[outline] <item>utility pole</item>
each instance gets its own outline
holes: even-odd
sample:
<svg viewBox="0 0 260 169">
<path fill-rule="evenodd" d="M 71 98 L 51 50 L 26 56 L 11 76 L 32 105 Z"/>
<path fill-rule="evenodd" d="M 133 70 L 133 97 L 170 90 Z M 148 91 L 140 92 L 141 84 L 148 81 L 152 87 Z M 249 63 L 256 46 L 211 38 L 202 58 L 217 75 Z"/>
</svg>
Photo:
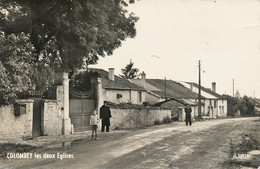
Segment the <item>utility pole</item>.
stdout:
<svg viewBox="0 0 260 169">
<path fill-rule="evenodd" d="M 167 97 L 166 96 L 166 76 L 165 79 L 165 101 Z"/>
<path fill-rule="evenodd" d="M 233 97 L 235 97 L 235 82 L 233 78 Z"/>
<path fill-rule="evenodd" d="M 199 89 L 198 94 L 198 119 L 202 119 L 201 110 L 201 68 L 200 59 L 199 61 L 199 84 L 198 91 Z"/>
</svg>

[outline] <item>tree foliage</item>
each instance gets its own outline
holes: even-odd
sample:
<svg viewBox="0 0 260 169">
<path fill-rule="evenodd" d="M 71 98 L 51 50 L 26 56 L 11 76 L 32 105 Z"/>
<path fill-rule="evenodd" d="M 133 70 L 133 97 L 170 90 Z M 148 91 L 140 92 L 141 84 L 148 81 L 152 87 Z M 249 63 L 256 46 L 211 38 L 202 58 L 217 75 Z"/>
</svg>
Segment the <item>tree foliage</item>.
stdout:
<svg viewBox="0 0 260 169">
<path fill-rule="evenodd" d="M 0 104 L 7 104 L 11 102 L 16 98 L 16 94 L 20 92 L 27 91 L 27 90 L 35 88 L 35 86 L 32 81 L 31 78 L 34 73 L 32 71 L 35 63 L 33 61 L 34 59 L 32 53 L 33 48 L 26 34 L 20 34 L 18 37 L 12 34 L 6 37 L 0 36 L 0 49 L 1 47 L 0 56 Z"/>
<path fill-rule="evenodd" d="M 60 70 L 67 71 L 75 71 L 87 65 L 96 63 L 99 57 L 103 57 L 107 55 L 112 55 L 114 50 L 122 45 L 120 43 L 128 37 L 133 38 L 136 34 L 135 23 L 139 19 L 129 12 L 124 8 L 128 5 L 122 0 L 29 0 L 0 0 L 0 33 L 2 33 L 0 46 L 2 50 L 0 61 L 0 98 L 2 98 L 2 102 L 8 103 L 16 98 L 16 93 L 33 89 L 45 89 L 52 84 L 54 76 L 54 71 Z"/>
<path fill-rule="evenodd" d="M 100 56 L 112 55 L 113 50 L 121 46 L 121 41 L 125 40 L 128 37 L 132 37 L 136 36 L 135 23 L 138 19 L 131 13 L 129 14 L 125 7 L 127 4 L 122 0 L 37 0 L 2 0 L 0 6 L 2 5 L 7 12 L 12 15 L 5 17 L 3 14 L 0 21 L 2 29 L 7 33 L 16 33 L 21 31 L 30 33 L 31 42 L 34 46 L 37 53 L 36 58 L 37 60 L 41 59 L 41 54 L 46 48 L 46 44 L 51 43 L 57 48 L 53 52 L 53 56 L 48 59 L 55 59 L 60 61 L 60 67 L 65 70 L 74 70 L 82 67 L 84 63 L 87 64 L 95 64 Z"/>
<path fill-rule="evenodd" d="M 228 115 L 233 116 L 233 114 L 237 112 L 239 110 L 242 116 L 253 116 L 255 112 L 255 103 L 253 98 L 245 96 L 242 98 L 235 98 L 231 96 L 227 95 L 222 95 L 227 99 L 228 105 L 227 104 L 228 108 L 227 106 Z"/>
<path fill-rule="evenodd" d="M 138 78 L 139 76 L 138 71 L 139 73 L 139 69 L 138 68 L 134 68 L 134 61 L 133 63 L 131 59 L 130 62 L 130 63 L 125 66 L 125 68 L 121 70 L 122 74 L 120 75 L 119 76 L 123 78 L 130 79 Z"/>
</svg>

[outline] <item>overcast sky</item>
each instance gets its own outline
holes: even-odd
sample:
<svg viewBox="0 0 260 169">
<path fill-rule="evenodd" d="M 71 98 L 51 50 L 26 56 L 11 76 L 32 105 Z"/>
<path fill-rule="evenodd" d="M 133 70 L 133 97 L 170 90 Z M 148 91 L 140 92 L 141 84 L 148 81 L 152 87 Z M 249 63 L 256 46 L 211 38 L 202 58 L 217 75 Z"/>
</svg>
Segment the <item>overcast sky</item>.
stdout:
<svg viewBox="0 0 260 169">
<path fill-rule="evenodd" d="M 116 75 L 121 73 L 121 69 L 125 67 L 132 59 L 135 67 L 139 68 L 140 72 L 144 71 L 147 78 L 170 79 L 178 81 L 190 81 L 198 83 L 198 61 L 201 60 L 202 70 L 205 71 L 202 75 L 202 85 L 207 88 L 211 87 L 212 82 L 217 82 L 217 92 L 220 94 L 227 94 L 232 95 L 232 80 L 234 77 L 235 83 L 235 91 L 238 89 L 241 95 L 253 96 L 260 97 L 260 0 L 160 0 L 139 0 L 134 4 L 130 4 L 128 9 L 136 14 L 140 19 L 136 25 L 137 35 L 134 39 L 128 39 L 124 41 L 122 47 L 116 50 L 113 55 L 102 58 L 95 67 L 102 68 L 106 70 L 110 67 L 114 67 Z"/>
</svg>

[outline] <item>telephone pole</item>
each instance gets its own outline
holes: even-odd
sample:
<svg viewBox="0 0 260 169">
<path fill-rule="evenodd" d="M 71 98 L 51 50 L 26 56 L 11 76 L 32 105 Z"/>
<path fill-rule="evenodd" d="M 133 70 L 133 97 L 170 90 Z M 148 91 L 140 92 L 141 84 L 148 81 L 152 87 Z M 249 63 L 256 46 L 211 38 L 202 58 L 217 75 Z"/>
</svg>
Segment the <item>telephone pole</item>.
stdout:
<svg viewBox="0 0 260 169">
<path fill-rule="evenodd" d="M 198 91 L 199 89 L 198 94 L 198 119 L 202 119 L 201 110 L 201 68 L 200 59 L 199 61 L 199 84 Z"/>
<path fill-rule="evenodd" d="M 234 96 L 234 77 L 233 79 L 233 98 Z"/>
<path fill-rule="evenodd" d="M 166 92 L 166 76 L 165 79 L 165 101 L 167 99 Z"/>
</svg>

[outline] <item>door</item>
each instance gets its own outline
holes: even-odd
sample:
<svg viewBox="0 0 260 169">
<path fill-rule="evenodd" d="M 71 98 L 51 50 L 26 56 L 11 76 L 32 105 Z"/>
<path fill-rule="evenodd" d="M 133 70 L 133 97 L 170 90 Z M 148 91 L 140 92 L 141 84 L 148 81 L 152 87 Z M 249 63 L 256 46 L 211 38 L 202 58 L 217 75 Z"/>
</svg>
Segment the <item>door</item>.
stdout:
<svg viewBox="0 0 260 169">
<path fill-rule="evenodd" d="M 33 130 L 32 135 L 33 137 L 40 136 L 41 134 L 41 98 L 34 98 L 33 109 Z"/>
</svg>

